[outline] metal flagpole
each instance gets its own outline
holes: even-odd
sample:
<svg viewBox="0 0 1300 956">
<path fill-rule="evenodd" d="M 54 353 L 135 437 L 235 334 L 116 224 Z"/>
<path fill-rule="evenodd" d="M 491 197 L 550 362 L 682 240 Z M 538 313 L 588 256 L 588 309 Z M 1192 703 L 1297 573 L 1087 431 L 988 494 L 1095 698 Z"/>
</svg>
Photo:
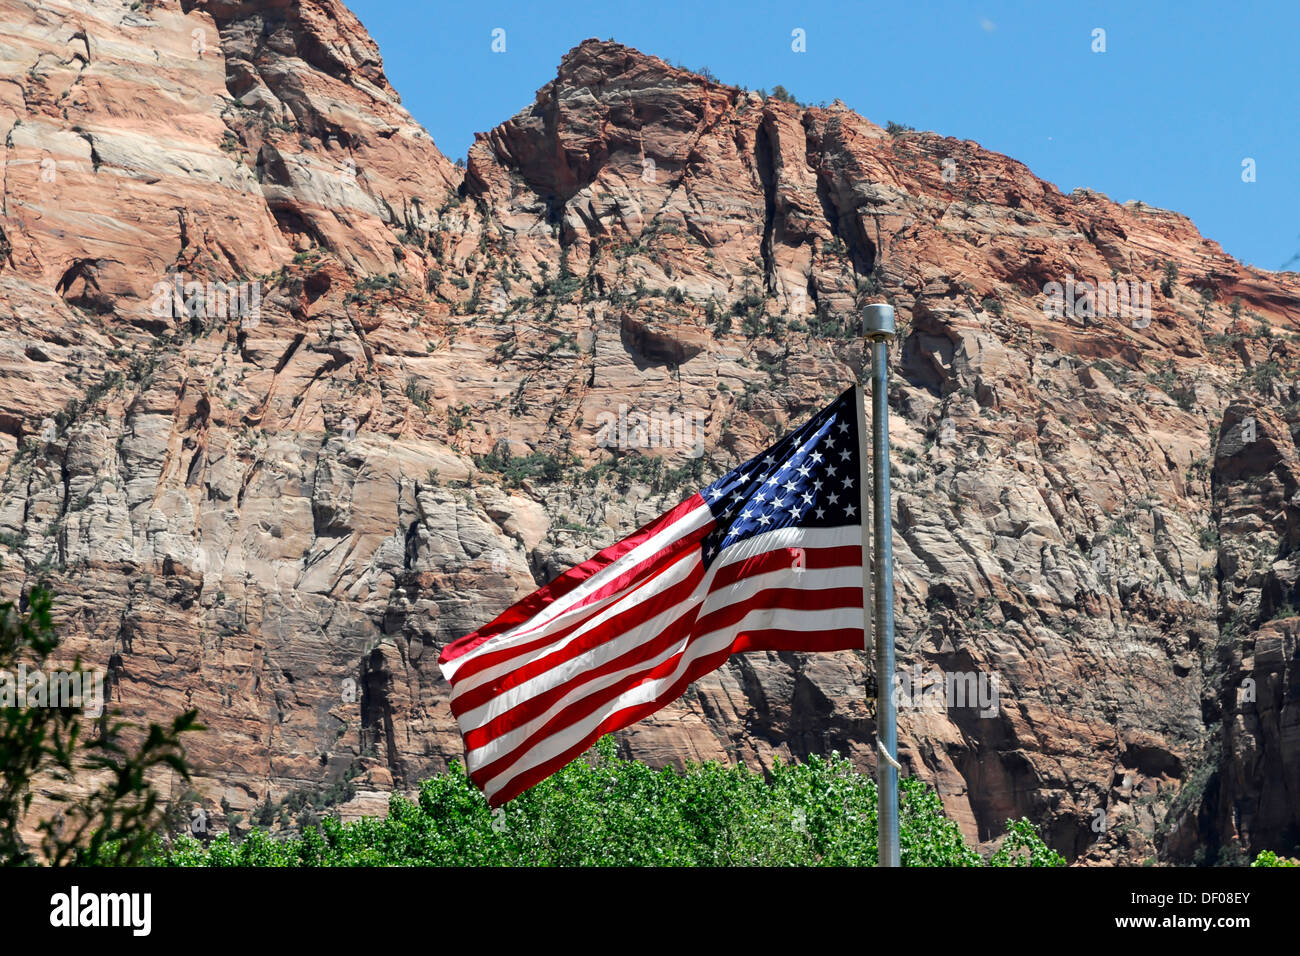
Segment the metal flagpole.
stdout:
<svg viewBox="0 0 1300 956">
<path fill-rule="evenodd" d="M 898 803 L 897 729 L 893 688 L 895 670 L 891 507 L 888 426 L 888 396 L 887 365 L 889 344 L 895 336 L 894 308 L 886 304 L 871 304 L 864 309 L 864 335 L 871 344 L 872 372 L 873 497 L 875 656 L 877 688 L 878 867 L 896 867 L 900 865 Z"/>
</svg>

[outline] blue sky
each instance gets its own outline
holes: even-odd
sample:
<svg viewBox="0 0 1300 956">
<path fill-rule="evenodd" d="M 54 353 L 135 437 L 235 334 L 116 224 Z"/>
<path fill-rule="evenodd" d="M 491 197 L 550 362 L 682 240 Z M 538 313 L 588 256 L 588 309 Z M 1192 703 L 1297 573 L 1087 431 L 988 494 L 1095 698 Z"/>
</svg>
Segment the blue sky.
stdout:
<svg viewBox="0 0 1300 956">
<path fill-rule="evenodd" d="M 765 2 L 761 0 L 550 2 L 423 3 L 412 0 L 346 0 L 380 45 L 388 75 L 408 108 L 450 158 L 464 157 L 476 131 L 488 130 L 533 102 L 535 90 L 551 79 L 563 54 L 586 37 L 610 38 L 691 68 L 707 66 L 722 82 L 769 90 L 780 83 L 803 102 L 839 100 L 881 125 L 890 120 L 968 140 L 1013 157 L 1066 192 L 1079 186 L 1185 213 L 1233 256 L 1264 269 L 1279 269 L 1300 251 L 1300 62 L 1293 51 L 1300 32 L 1300 4 L 1293 0 L 1249 2 L 1072 3 L 996 2 Z M 505 29 L 505 53 L 492 53 L 492 30 Z M 806 31 L 806 53 L 791 50 L 794 29 Z M 1243 160 L 1255 162 L 1255 182 L 1243 182 Z M 1105 30 L 1105 52 L 1092 52 L 1097 28 Z"/>
</svg>

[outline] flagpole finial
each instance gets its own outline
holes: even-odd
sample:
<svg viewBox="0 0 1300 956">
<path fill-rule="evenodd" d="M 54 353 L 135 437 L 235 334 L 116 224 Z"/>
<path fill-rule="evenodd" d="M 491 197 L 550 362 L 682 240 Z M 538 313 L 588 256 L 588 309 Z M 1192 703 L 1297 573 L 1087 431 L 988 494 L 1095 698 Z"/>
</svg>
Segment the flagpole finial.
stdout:
<svg viewBox="0 0 1300 956">
<path fill-rule="evenodd" d="M 864 336 L 871 340 L 891 340 L 895 335 L 895 311 L 892 305 L 881 303 L 873 303 L 865 306 L 863 310 L 863 320 Z"/>
</svg>

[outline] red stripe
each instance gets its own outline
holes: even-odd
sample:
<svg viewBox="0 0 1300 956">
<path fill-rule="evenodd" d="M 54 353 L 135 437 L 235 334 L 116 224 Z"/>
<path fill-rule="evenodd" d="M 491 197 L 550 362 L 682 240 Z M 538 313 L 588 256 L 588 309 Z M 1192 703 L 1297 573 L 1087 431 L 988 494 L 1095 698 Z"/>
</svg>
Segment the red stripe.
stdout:
<svg viewBox="0 0 1300 956">
<path fill-rule="evenodd" d="M 673 603 L 689 594 L 685 581 L 689 581 L 692 588 L 703 577 L 704 569 L 702 565 L 686 579 L 664 592 L 670 599 L 658 594 L 650 601 L 615 616 L 579 639 L 550 655 L 528 662 L 517 669 L 469 690 L 458 696 L 453 692 L 451 708 L 456 717 L 481 706 L 494 696 L 522 683 L 609 640 L 614 640 L 665 610 Z M 717 569 L 711 592 L 747 577 L 791 568 L 795 557 L 794 548 L 779 548 Z M 813 571 L 856 565 L 861 553 L 861 546 L 802 549 L 803 568 Z M 463 678 L 484 669 L 477 662 L 490 658 L 495 662 L 515 655 L 499 656 L 493 653 L 476 658 L 455 675 L 452 687 Z M 570 624 L 551 638 L 529 643 L 526 647 L 533 650 L 566 636 L 587 622 L 589 616 Z M 861 606 L 860 589 L 858 602 L 836 606 Z M 702 634 L 716 627 L 696 630 Z"/>
<path fill-rule="evenodd" d="M 745 599 L 710 612 L 697 620 L 696 635 L 702 635 L 712 633 L 737 623 L 754 610 L 783 608 L 794 610 L 827 610 L 862 607 L 862 587 L 858 586 L 823 589 L 791 588 L 766 588 Z"/>
<path fill-rule="evenodd" d="M 704 504 L 702 497 L 697 493 L 627 537 L 603 550 L 589 560 L 572 568 L 506 610 L 486 626 L 447 645 L 439 655 L 439 663 L 447 663 L 472 651 L 491 638 L 521 625 L 534 617 L 548 605 L 567 594 L 597 573 L 677 521 L 682 519 Z M 629 577 L 652 565 L 664 555 L 661 551 L 618 578 L 619 586 L 627 586 Z M 602 589 L 582 603 L 597 599 L 598 594 L 608 593 L 608 587 Z M 713 524 L 708 521 L 697 537 L 702 537 Z"/>
<path fill-rule="evenodd" d="M 633 631 L 654 617 L 689 598 L 703 578 L 705 570 L 697 552 L 693 557 L 695 564 L 685 578 L 648 600 L 637 603 L 618 613 L 567 645 L 467 691 L 452 700 L 452 713 L 458 717 L 480 706 L 489 700 L 563 663 Z M 693 560 L 689 554 L 680 560 Z M 584 622 L 577 622 L 570 631 Z"/>
<path fill-rule="evenodd" d="M 623 574 L 569 609 L 565 609 L 557 617 L 586 608 L 587 612 L 580 615 L 560 628 L 533 640 L 494 651 L 487 651 L 466 662 L 452 677 L 453 687 L 463 679 L 479 674 L 493 666 L 531 653 L 560 641 L 632 591 L 648 585 L 684 556 L 699 557 L 698 543 L 714 526 L 712 521 L 695 531 L 679 539 Z"/>
<path fill-rule="evenodd" d="M 602 720 L 597 727 L 569 748 L 535 767 L 519 774 L 488 800 L 493 808 L 500 806 L 557 771 L 587 750 L 603 735 L 624 728 L 660 710 L 678 696 L 691 682 L 721 666 L 732 653 L 749 649 L 782 650 L 800 651 L 846 650 L 864 647 L 864 631 L 858 627 L 812 634 L 778 629 L 741 633 L 731 646 L 692 662 L 679 680 L 652 701 L 622 709 Z M 472 779 L 482 788 L 478 773 Z"/>
<path fill-rule="evenodd" d="M 814 589 L 806 588 L 766 588 L 731 605 L 726 605 L 697 620 L 697 607 L 692 607 L 652 640 L 635 645 L 619 656 L 522 701 L 478 727 L 462 731 L 468 750 L 473 750 L 543 714 L 553 704 L 588 682 L 654 656 L 686 634 L 697 636 L 714 632 L 741 620 L 751 610 L 770 608 L 820 610 L 862 606 L 861 587 Z M 474 688 L 451 705 L 457 717 L 492 699 L 496 695 L 608 641 L 618 640 L 691 593 L 703 574 L 702 564 L 690 577 L 647 603 L 625 611 L 560 651 L 500 677 L 495 682 Z M 804 558 L 816 569 L 827 563 L 836 553 L 847 549 L 809 549 Z M 771 570 L 759 557 L 731 566 L 754 576 Z M 625 690 L 634 685 L 638 674 L 630 674 L 610 689 Z M 783 549 L 772 553 L 782 569 L 788 558 Z M 544 727 L 511 751 L 530 747 Z M 576 702 L 564 711 L 571 713 Z M 860 553 L 860 546 L 848 549 Z"/>
<path fill-rule="evenodd" d="M 818 548 L 784 547 L 756 554 L 718 569 L 714 577 L 713 590 L 732 583 L 741 578 L 771 571 L 793 570 L 800 551 L 804 569 L 822 570 L 843 567 L 861 567 L 861 544 Z"/>
<path fill-rule="evenodd" d="M 755 631 L 740 635 L 736 643 L 732 645 L 732 653 L 751 651 L 797 651 L 818 652 L 848 650 L 865 650 L 865 629 L 860 627 L 810 632 L 797 632 L 779 629 Z M 798 635 L 798 646 L 792 646 L 791 635 Z"/>
<path fill-rule="evenodd" d="M 653 655 L 679 637 L 686 623 L 694 635 L 711 633 L 739 620 L 751 610 L 766 607 L 784 607 L 813 610 L 862 606 L 861 587 L 829 589 L 793 588 L 766 588 L 734 604 L 717 609 L 698 621 L 692 620 L 695 610 L 673 622 L 656 640 L 637 646 L 616 658 L 546 690 L 493 717 L 488 723 L 464 732 L 467 749 L 473 749 L 531 720 L 574 688 Z M 458 695 L 453 694 L 451 708 L 457 719 L 503 693 L 607 642 L 619 640 L 672 606 L 687 600 L 705 574 L 702 561 L 686 578 L 649 600 L 621 612 L 565 647 Z M 789 549 L 778 549 L 717 570 L 726 585 L 739 582 L 743 575 L 751 577 L 790 567 Z M 809 573 L 841 566 L 832 562 L 850 552 L 856 557 L 861 551 L 860 546 L 805 550 L 803 558 Z M 715 582 L 709 593 L 719 590 Z"/>
<path fill-rule="evenodd" d="M 678 640 L 683 624 L 690 631 L 690 638 L 680 651 L 650 668 L 627 675 L 614 684 L 570 703 L 513 749 L 474 771 L 470 777 L 480 786 L 510 767 L 540 742 L 588 716 L 600 707 L 644 682 L 661 678 L 672 672 L 695 638 L 711 633 L 740 620 L 750 611 L 779 608 L 794 610 L 861 607 L 862 591 L 858 588 L 828 589 L 826 598 L 813 599 L 812 595 L 824 593 L 799 589 L 765 589 L 752 597 L 709 614 L 710 626 L 703 627 L 704 618 L 695 621 L 693 609 L 673 624 L 669 632 L 655 642 L 660 650 Z M 546 707 L 531 707 L 534 697 L 511 710 L 516 714 L 510 726 L 517 727 L 545 712 Z M 543 695 L 552 703 L 589 679 L 584 675 Z M 788 647 L 770 649 L 801 650 L 808 642 L 808 635 L 800 632 L 801 643 Z M 471 742 L 469 733 L 465 734 L 467 750 L 472 750 L 498 735 L 483 734 L 489 739 L 476 744 Z M 863 646 L 863 630 L 856 628 L 857 638 L 850 648 Z"/>
<path fill-rule="evenodd" d="M 678 658 L 689 645 L 697 608 L 691 607 L 681 614 L 653 639 L 633 646 L 617 658 L 583 672 L 570 681 L 556 686 L 515 706 L 483 726 L 463 733 L 467 751 L 475 749 L 545 713 L 554 703 L 597 678 L 647 661 L 687 637 L 687 642 L 670 661 Z M 639 683 L 636 678 L 641 671 L 627 675 L 614 684 L 570 704 L 510 752 L 499 757 L 499 761 L 521 750 L 525 752 L 544 739 L 555 722 L 588 704 L 587 713 Z"/>
</svg>

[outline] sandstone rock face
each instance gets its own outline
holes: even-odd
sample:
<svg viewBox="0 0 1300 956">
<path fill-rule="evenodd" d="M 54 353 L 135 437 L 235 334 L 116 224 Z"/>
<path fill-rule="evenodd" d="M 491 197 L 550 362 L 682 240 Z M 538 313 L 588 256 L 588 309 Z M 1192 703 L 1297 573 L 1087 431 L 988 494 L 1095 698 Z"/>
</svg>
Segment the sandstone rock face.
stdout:
<svg viewBox="0 0 1300 956">
<path fill-rule="evenodd" d="M 4 239 L 0 242 L 0 551 L 5 599 L 42 580 L 58 590 L 71 649 L 110 674 L 114 706 L 142 721 L 196 706 L 209 730 L 193 741 L 194 793 L 176 784 L 173 800 L 204 803 L 225 826 L 304 793 L 348 816 L 382 809 L 384 791 L 409 788 L 462 753 L 436 660 L 440 648 L 769 443 L 852 381 L 864 360 L 855 317 L 864 301 L 892 300 L 901 320 L 891 390 L 900 667 L 923 678 L 996 689 L 996 706 L 913 701 L 899 713 L 904 768 L 932 783 L 972 840 L 995 840 L 1008 816 L 1030 816 L 1069 857 L 1096 864 L 1295 846 L 1296 724 L 1294 375 L 1300 276 L 1244 268 L 1179 215 L 1082 191 L 1064 195 L 1017 163 L 965 141 L 886 131 L 838 104 L 811 109 L 709 81 L 615 43 L 587 41 L 570 52 L 531 106 L 476 141 L 462 173 L 401 107 L 359 22 L 335 0 L 121 4 L 3 0 Z M 708 759 L 769 763 L 837 749 L 874 768 L 871 664 L 864 654 L 770 654 L 743 655 L 619 738 L 625 751 L 659 764 Z M 1076 281 L 1148 283 L 1149 312 L 1079 308 L 1052 315 L 1046 285 Z M 1253 413 L 1255 438 L 1232 437 Z M 1236 703 L 1247 677 L 1255 700 Z"/>
<path fill-rule="evenodd" d="M 1296 659 L 1300 614 L 1296 609 L 1300 571 L 1296 552 L 1300 542 L 1300 474 L 1294 436 L 1300 429 L 1296 406 L 1287 404 L 1280 415 L 1274 404 L 1253 397 L 1235 400 L 1226 410 L 1215 449 L 1213 468 L 1215 526 L 1218 539 L 1219 629 L 1214 641 L 1199 649 L 1205 675 L 1202 706 L 1207 727 L 1219 729 L 1208 738 L 1175 810 L 1165 849 L 1170 857 L 1191 861 L 1236 863 L 1273 845 L 1293 845 L 1300 830 L 1300 809 L 1293 797 L 1300 783 L 1297 745 L 1300 740 L 1300 718 L 1295 703 L 1300 693 Z"/>
</svg>

